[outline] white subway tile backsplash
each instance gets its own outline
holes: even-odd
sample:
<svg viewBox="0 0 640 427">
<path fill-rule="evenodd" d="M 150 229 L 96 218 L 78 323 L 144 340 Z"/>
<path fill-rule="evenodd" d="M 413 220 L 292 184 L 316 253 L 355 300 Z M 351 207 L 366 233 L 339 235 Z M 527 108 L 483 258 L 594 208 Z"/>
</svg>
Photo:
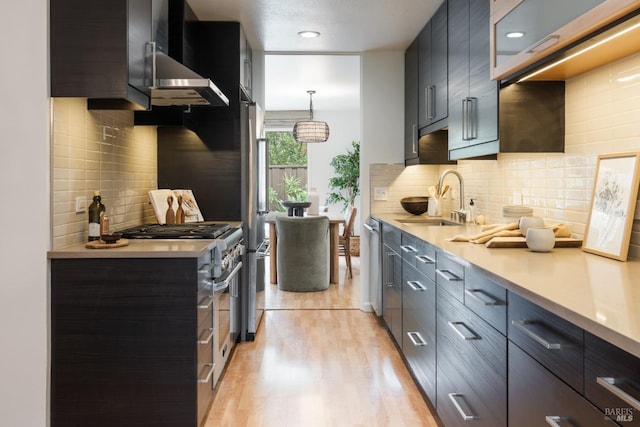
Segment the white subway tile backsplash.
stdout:
<svg viewBox="0 0 640 427">
<path fill-rule="evenodd" d="M 94 190 L 100 190 L 103 202 L 107 208 L 112 231 L 156 220 L 148 202 L 147 191 L 157 188 L 157 150 L 155 127 L 133 127 L 133 111 L 87 111 L 86 99 L 72 98 L 53 98 L 52 185 L 53 212 L 52 243 L 54 249 L 87 240 L 87 212 L 75 214 L 75 197 L 87 197 L 87 204 L 91 203 Z M 115 136 L 103 138 L 103 129 L 106 125 L 106 134 Z"/>
</svg>

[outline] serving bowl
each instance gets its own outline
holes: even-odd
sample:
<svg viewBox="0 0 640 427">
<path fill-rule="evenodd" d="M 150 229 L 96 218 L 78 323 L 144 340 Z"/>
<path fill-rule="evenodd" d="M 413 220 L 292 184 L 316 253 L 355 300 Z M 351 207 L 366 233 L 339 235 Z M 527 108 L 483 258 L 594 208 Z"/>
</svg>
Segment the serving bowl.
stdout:
<svg viewBox="0 0 640 427">
<path fill-rule="evenodd" d="M 405 211 L 414 215 L 419 215 L 427 212 L 428 208 L 429 197 L 417 196 L 413 197 L 406 197 L 401 199 L 400 202 Z"/>
<path fill-rule="evenodd" d="M 116 232 L 115 233 L 103 234 L 101 234 L 101 240 L 108 244 L 115 243 L 121 238 L 122 234 L 123 233 Z"/>
</svg>

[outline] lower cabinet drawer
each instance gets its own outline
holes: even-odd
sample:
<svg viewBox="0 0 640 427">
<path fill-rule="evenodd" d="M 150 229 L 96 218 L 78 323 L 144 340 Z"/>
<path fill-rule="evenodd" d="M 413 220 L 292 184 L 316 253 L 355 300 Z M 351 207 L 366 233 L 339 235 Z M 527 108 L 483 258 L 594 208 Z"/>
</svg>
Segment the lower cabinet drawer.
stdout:
<svg viewBox="0 0 640 427">
<path fill-rule="evenodd" d="M 505 288 L 499 285 L 475 269 L 469 268 L 465 270 L 465 278 L 464 301 L 465 305 L 505 336 L 507 333 L 507 292 Z"/>
<path fill-rule="evenodd" d="M 584 391 L 584 353 L 583 349 L 584 341 L 583 330 L 575 325 L 561 318 L 517 295 L 509 291 L 508 298 L 508 337 L 528 354 L 572 387 L 581 393 Z"/>
<path fill-rule="evenodd" d="M 421 327 L 427 331 L 431 338 L 435 339 L 436 319 L 436 286 L 434 282 L 427 278 L 416 269 L 405 262 L 403 265 L 403 287 L 402 292 L 403 306 L 403 313 L 409 313 Z"/>
<path fill-rule="evenodd" d="M 492 406 L 499 405 L 504 408 L 506 396 L 499 402 L 493 401 L 485 395 L 477 392 L 461 374 L 461 370 L 454 358 L 448 358 L 442 359 L 439 353 L 438 358 L 437 381 L 437 412 L 444 426 L 449 427 L 465 426 L 500 427 L 506 427 L 506 408 L 502 411 L 503 415 L 495 416 L 495 410 Z"/>
<path fill-rule="evenodd" d="M 590 427 L 605 426 L 611 427 L 616 425 L 601 412 L 577 392 L 555 376 L 517 346 L 509 342 L 509 425 L 521 427 L 538 427 L 547 425 L 556 426 Z"/>
<path fill-rule="evenodd" d="M 450 405 L 454 406 L 458 415 L 457 420 L 464 422 L 460 414 L 470 411 L 473 418 L 469 418 L 465 424 L 499 426 L 506 425 L 507 413 L 506 409 L 507 389 L 507 339 L 487 323 L 460 303 L 452 296 L 438 288 L 437 297 L 437 331 L 438 413 L 443 399 Z M 451 384 L 450 388 L 444 387 L 440 379 L 442 374 Z M 454 402 L 468 405 L 468 410 L 460 410 Z M 449 425 L 445 420 L 445 425 Z"/>
<path fill-rule="evenodd" d="M 402 344 L 402 348 L 404 356 L 415 378 L 432 403 L 436 403 L 436 349 L 435 336 L 425 330 L 416 319 L 405 311 L 403 314 L 403 322 L 404 334 Z"/>
<path fill-rule="evenodd" d="M 437 257 L 436 278 L 436 282 L 441 290 L 448 292 L 460 302 L 464 301 L 465 270 L 464 267 L 453 259 L 440 252 Z"/>
<path fill-rule="evenodd" d="M 640 360 L 636 357 L 591 334 L 585 332 L 585 396 L 607 415 L 624 426 L 640 426 Z"/>
</svg>

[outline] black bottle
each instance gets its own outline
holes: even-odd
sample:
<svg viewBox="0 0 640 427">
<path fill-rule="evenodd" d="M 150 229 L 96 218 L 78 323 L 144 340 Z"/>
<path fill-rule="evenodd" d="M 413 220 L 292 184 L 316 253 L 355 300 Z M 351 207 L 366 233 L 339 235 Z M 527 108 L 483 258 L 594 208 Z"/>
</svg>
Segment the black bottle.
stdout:
<svg viewBox="0 0 640 427">
<path fill-rule="evenodd" d="M 94 191 L 93 201 L 88 209 L 88 216 L 89 224 L 88 241 L 100 240 L 100 229 L 101 217 L 104 213 L 106 209 L 104 205 L 101 202 L 101 197 L 99 191 Z"/>
</svg>

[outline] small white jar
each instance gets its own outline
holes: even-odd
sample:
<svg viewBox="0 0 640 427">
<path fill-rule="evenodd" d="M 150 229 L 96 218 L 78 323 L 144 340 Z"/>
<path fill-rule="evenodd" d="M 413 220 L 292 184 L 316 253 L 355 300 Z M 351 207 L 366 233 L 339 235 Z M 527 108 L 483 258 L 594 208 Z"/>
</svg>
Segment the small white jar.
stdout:
<svg viewBox="0 0 640 427">
<path fill-rule="evenodd" d="M 526 237 L 527 230 L 530 228 L 539 228 L 544 227 L 544 219 L 540 217 L 532 216 L 524 216 L 519 219 L 519 229 L 522 235 Z"/>
<path fill-rule="evenodd" d="M 526 243 L 529 249 L 535 252 L 548 252 L 552 250 L 555 245 L 555 234 L 551 228 L 541 228 L 529 227 L 526 233 Z"/>
</svg>

